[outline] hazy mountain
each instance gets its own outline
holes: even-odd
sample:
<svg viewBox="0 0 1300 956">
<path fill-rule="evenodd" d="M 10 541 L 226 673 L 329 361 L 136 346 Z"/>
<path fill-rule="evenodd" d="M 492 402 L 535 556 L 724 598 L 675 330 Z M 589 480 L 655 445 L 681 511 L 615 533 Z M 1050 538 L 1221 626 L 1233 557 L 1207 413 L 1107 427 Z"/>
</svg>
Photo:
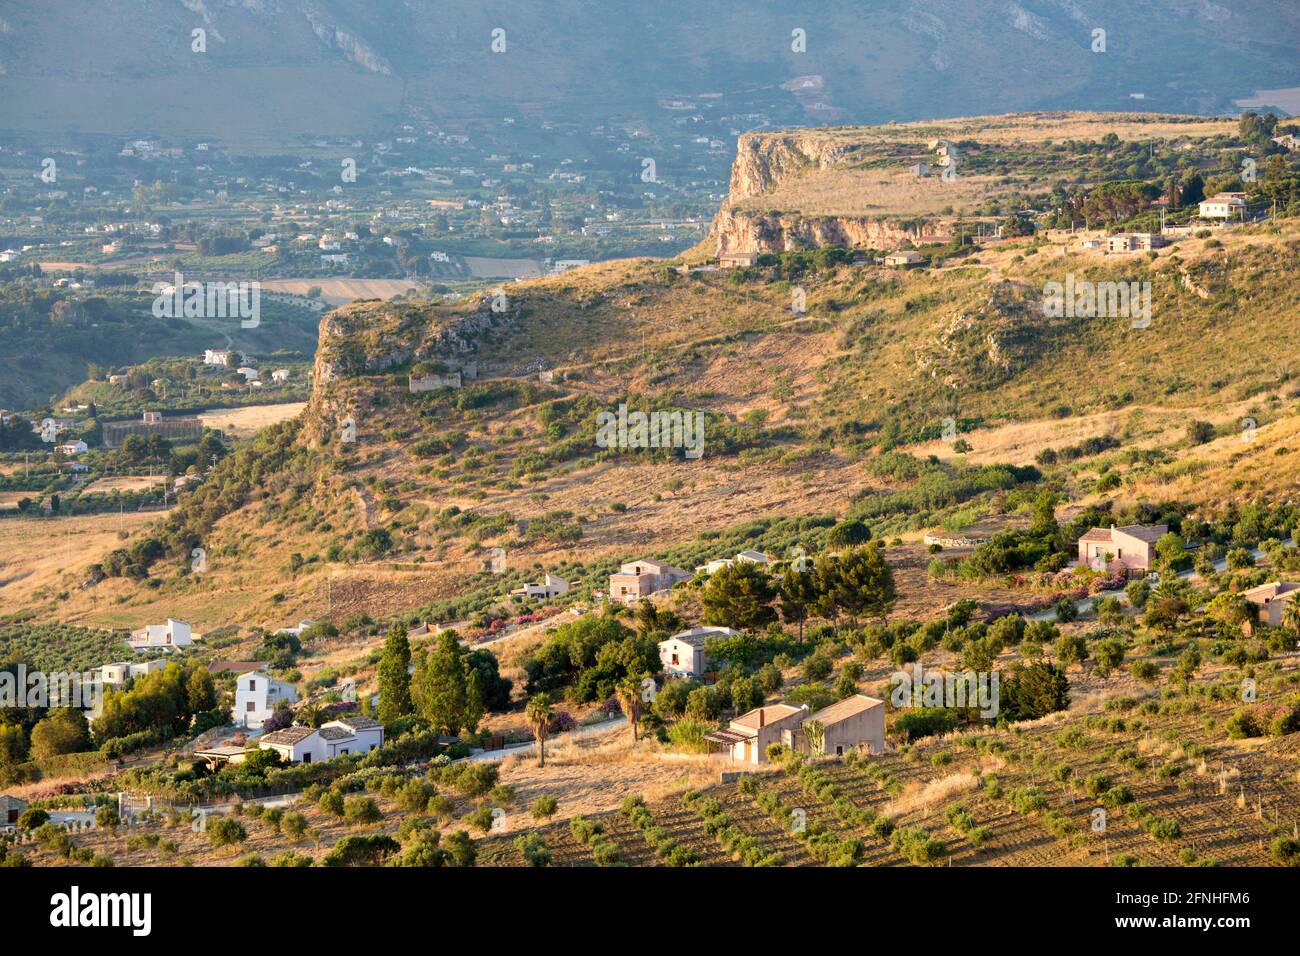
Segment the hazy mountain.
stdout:
<svg viewBox="0 0 1300 956">
<path fill-rule="evenodd" d="M 1257 90 L 1300 86 L 1300 7 L 1263 0 L 1220 5 L 1206 0 L 989 0 L 918 0 L 904 4 L 840 0 L 730 4 L 565 0 L 546 3 L 390 0 L 124 0 L 95 4 L 50 0 L 40 5 L 0 6 L 0 127 L 41 132 L 193 133 L 230 143 L 290 145 L 310 133 L 352 134 L 387 129 L 406 117 L 451 122 L 534 116 L 584 125 L 688 117 L 703 110 L 759 114 L 775 125 L 867 122 L 1049 108 L 1119 109 L 1135 105 L 1160 111 L 1217 112 Z M 192 30 L 206 30 L 206 52 L 192 52 Z M 795 29 L 806 31 L 806 52 L 793 51 Z M 1105 30 L 1105 53 L 1092 51 L 1096 29 Z M 491 49 L 495 29 L 504 30 L 505 52 Z"/>
</svg>

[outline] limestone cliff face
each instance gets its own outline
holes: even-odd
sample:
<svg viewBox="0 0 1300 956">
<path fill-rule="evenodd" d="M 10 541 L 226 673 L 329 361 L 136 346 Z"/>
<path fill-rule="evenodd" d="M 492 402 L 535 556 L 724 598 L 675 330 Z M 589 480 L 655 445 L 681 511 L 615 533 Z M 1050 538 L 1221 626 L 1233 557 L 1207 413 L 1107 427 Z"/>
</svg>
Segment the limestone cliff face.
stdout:
<svg viewBox="0 0 1300 956">
<path fill-rule="evenodd" d="M 739 139 L 736 159 L 733 164 L 729 189 L 729 200 L 734 202 L 768 193 L 783 180 L 839 164 L 849 152 L 843 144 L 833 142 L 815 131 L 775 134 L 744 134 Z"/>
<path fill-rule="evenodd" d="M 430 312 L 427 307 L 395 306 L 372 303 L 349 305 L 325 315 L 320 322 L 318 343 L 312 373 L 313 392 L 305 416 L 301 439 L 310 443 L 327 441 L 341 419 L 350 415 L 359 416 L 360 405 L 373 404 L 375 388 L 354 388 L 355 379 L 388 373 L 417 362 L 437 361 L 455 369 L 475 361 L 479 344 L 495 330 L 513 322 L 521 315 L 521 306 L 513 299 L 498 311 L 492 309 L 493 295 L 486 295 L 473 311 L 451 317 Z"/>
<path fill-rule="evenodd" d="M 724 205 L 715 219 L 713 229 L 719 254 L 735 251 L 781 252 L 807 250 L 827 246 L 853 248 L 893 249 L 918 239 L 921 233 L 918 227 L 905 227 L 900 221 L 887 218 L 855 216 L 824 216 L 808 217 L 797 214 L 776 213 L 770 214 L 733 210 Z"/>
<path fill-rule="evenodd" d="M 896 219 L 866 216 L 808 216 L 797 213 L 765 212 L 736 208 L 744 201 L 764 196 L 783 182 L 796 177 L 810 176 L 843 163 L 854 151 L 853 144 L 830 138 L 817 130 L 776 134 L 748 134 L 741 136 L 732 169 L 728 196 L 716 214 L 711 230 L 719 254 L 739 251 L 786 252 L 829 246 L 889 249 L 903 245 L 919 236 L 919 229 L 905 227 Z"/>
</svg>

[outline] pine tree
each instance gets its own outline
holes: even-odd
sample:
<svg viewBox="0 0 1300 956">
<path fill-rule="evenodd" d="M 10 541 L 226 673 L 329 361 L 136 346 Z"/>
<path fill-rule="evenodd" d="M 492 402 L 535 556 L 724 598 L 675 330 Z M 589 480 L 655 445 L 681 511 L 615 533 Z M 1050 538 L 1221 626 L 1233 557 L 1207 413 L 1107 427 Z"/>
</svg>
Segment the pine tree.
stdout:
<svg viewBox="0 0 1300 956">
<path fill-rule="evenodd" d="M 472 716 L 462 647 L 453 635 L 445 633 L 440 636 L 437 648 L 429 654 L 417 676 L 416 694 L 420 712 L 437 730 L 455 736 L 467 723 L 467 717 Z M 481 719 L 482 697 L 482 684 L 475 684 L 478 688 L 478 710 Z"/>
<path fill-rule="evenodd" d="M 388 633 L 382 657 L 378 669 L 379 699 L 378 718 L 382 723 L 388 723 L 413 712 L 410 689 L 410 676 L 408 672 L 411 658 L 409 642 L 404 628 L 399 624 L 392 627 Z"/>
</svg>

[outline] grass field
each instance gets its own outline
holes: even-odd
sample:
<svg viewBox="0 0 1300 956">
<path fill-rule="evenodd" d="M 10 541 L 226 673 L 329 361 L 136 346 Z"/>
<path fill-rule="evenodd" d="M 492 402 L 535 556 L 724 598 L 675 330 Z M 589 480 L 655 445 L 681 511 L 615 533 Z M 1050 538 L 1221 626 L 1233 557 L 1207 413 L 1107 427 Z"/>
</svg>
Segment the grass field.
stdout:
<svg viewBox="0 0 1300 956">
<path fill-rule="evenodd" d="M 385 300 L 418 288 L 418 283 L 406 280 L 384 279 L 320 278 L 316 279 L 268 279 L 261 282 L 262 288 L 271 292 L 283 292 L 304 296 L 310 288 L 320 287 L 322 299 L 332 305 L 341 305 L 356 299 L 380 299 Z"/>
<path fill-rule="evenodd" d="M 306 406 L 306 402 L 292 402 L 288 403 L 259 405 L 199 412 L 198 416 L 205 427 L 220 430 L 235 438 L 247 438 L 266 427 L 296 417 Z"/>
</svg>

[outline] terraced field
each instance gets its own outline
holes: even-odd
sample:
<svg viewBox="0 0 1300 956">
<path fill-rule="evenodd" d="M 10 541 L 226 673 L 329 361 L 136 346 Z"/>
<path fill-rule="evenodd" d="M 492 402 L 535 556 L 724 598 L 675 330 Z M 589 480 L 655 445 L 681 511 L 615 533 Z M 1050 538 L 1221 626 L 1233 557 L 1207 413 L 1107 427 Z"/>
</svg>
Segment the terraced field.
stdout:
<svg viewBox="0 0 1300 956">
<path fill-rule="evenodd" d="M 821 866 L 812 842 L 790 825 L 789 811 L 798 809 L 809 832 L 825 832 L 838 843 L 858 841 L 857 866 L 901 866 L 917 862 L 898 847 L 898 831 L 919 831 L 932 841 L 930 865 L 967 866 L 1274 866 L 1271 842 L 1300 828 L 1300 740 L 1292 737 L 1229 741 L 1222 728 L 1238 702 L 1211 696 L 1213 684 L 1193 685 L 1192 692 L 1164 698 L 1124 699 L 1121 705 L 1015 728 L 934 738 L 886 755 L 765 766 L 752 777 L 647 805 L 664 838 L 691 850 L 700 865 L 741 865 L 743 857 L 707 826 L 708 812 L 719 814 L 782 866 Z M 618 849 L 618 863 L 635 866 L 666 865 L 624 814 L 617 811 L 591 816 Z M 552 866 L 595 866 L 592 850 L 574 837 L 566 820 L 537 829 L 553 855 Z M 519 865 L 522 859 L 509 839 L 493 837 L 482 842 L 479 865 Z M 1276 671 L 1261 681 L 1282 692 L 1296 680 L 1293 660 L 1290 669 Z"/>
</svg>

